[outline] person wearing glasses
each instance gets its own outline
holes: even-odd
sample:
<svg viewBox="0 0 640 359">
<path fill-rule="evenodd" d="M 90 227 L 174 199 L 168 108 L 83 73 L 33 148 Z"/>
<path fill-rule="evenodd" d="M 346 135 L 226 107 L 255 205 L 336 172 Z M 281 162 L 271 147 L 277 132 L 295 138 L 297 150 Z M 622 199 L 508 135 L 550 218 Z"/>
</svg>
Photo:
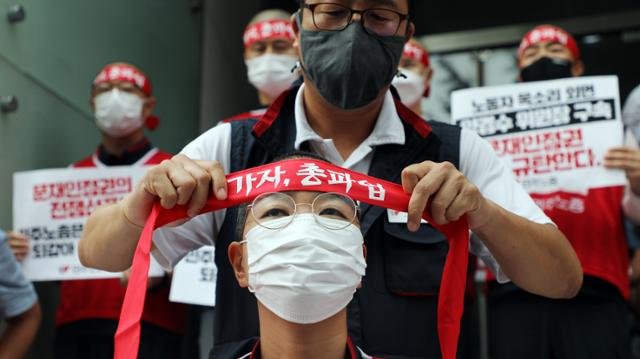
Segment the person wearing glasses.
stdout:
<svg viewBox="0 0 640 359">
<path fill-rule="evenodd" d="M 238 207 L 197 216 L 210 195 L 223 200 L 227 195 L 225 174 L 261 165 L 294 150 L 310 151 L 336 165 L 401 184 L 411 196 L 407 214 L 396 214 L 378 207 L 363 206 L 360 223 L 367 250 L 367 274 L 347 307 L 349 334 L 354 343 L 368 353 L 389 357 L 440 358 L 436 312 L 442 270 L 448 249 L 447 239 L 428 223 L 421 224 L 421 215 L 426 208 L 439 225 L 467 216 L 472 233 L 471 251 L 484 259 L 502 281 L 511 280 L 527 290 L 547 297 L 564 298 L 575 296 L 583 280 L 580 264 L 568 241 L 536 205 L 499 160 L 488 143 L 470 131 L 442 123 L 425 121 L 401 103 L 390 90 L 404 47 L 414 32 L 408 0 L 301 0 L 299 10 L 290 18 L 304 81 L 274 102 L 262 118 L 234 121 L 214 127 L 186 146 L 180 154 L 151 169 L 132 193 L 121 202 L 95 211 L 88 221 L 79 246 L 80 258 L 85 265 L 114 271 L 129 268 L 141 229 L 156 199 L 166 208 L 184 204 L 192 218 L 182 225 L 155 230 L 153 238 L 155 258 L 168 269 L 188 252 L 203 245 L 216 245 L 218 274 L 216 288 L 215 346 L 211 354 L 216 358 L 230 358 L 260 333 L 256 304 L 251 294 L 236 285 L 235 274 L 223 253 L 236 239 Z"/>
<path fill-rule="evenodd" d="M 240 288 L 248 288 L 257 300 L 260 331 L 260 338 L 256 338 L 238 351 L 245 354 L 241 358 L 370 358 L 348 337 L 347 322 L 347 306 L 360 284 L 366 268 L 364 240 L 357 215 L 359 206 L 350 198 L 342 194 L 297 191 L 261 194 L 247 207 L 240 207 L 238 214 L 239 231 L 237 241 L 229 244 L 228 257 Z"/>
</svg>

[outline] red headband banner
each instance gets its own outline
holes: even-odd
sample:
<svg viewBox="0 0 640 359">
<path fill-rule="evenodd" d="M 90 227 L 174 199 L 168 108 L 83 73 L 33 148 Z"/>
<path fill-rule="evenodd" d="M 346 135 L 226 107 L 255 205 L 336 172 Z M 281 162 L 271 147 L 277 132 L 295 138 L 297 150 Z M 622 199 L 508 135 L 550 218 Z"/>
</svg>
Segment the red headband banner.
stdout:
<svg viewBox="0 0 640 359">
<path fill-rule="evenodd" d="M 426 67 L 429 67 L 430 62 L 429 61 L 429 57 L 427 51 L 419 46 L 411 42 L 407 42 L 404 47 L 403 54 L 402 56 L 411 58 L 421 63 Z"/>
<path fill-rule="evenodd" d="M 112 65 L 107 65 L 96 77 L 93 82 L 94 86 L 108 81 L 117 80 L 128 82 L 139 88 L 141 90 L 148 96 L 152 96 L 152 89 L 151 84 L 146 75 L 134 67 L 126 64 L 114 64 Z"/>
<path fill-rule="evenodd" d="M 244 46 L 248 47 L 254 43 L 259 41 L 277 38 L 283 38 L 294 42 L 295 36 L 293 30 L 289 21 L 287 20 L 277 19 L 279 20 L 267 20 L 255 23 L 247 27 L 244 33 L 243 38 Z"/>
<path fill-rule="evenodd" d="M 523 38 L 518 49 L 518 59 L 520 59 L 526 49 L 535 44 L 542 42 L 556 42 L 567 47 L 572 54 L 575 60 L 580 59 L 580 52 L 576 41 L 568 32 L 558 27 L 550 25 L 541 25 L 528 32 Z"/>
<path fill-rule="evenodd" d="M 228 198 L 222 201 L 211 197 L 201 211 L 201 214 L 234 206 L 249 202 L 259 195 L 267 192 L 300 191 L 335 192 L 350 196 L 355 200 L 390 209 L 406 212 L 411 195 L 404 192 L 401 185 L 372 177 L 324 162 L 312 159 L 292 159 L 252 168 L 227 175 Z M 132 270 L 125 296 L 115 340 L 115 359 L 132 359 L 137 357 L 140 334 L 140 321 L 144 306 L 153 230 L 166 224 L 181 219 L 187 218 L 186 206 L 178 206 L 170 210 L 164 209 L 156 202 L 143 230 L 134 255 Z M 469 243 L 469 231 L 466 217 L 462 217 L 459 221 L 441 226 L 433 224 L 435 228 L 445 234 L 449 241 L 449 249 L 442 276 L 437 311 L 439 340 L 443 359 L 455 359 L 464 301 Z M 426 210 L 422 218 L 432 222 Z"/>
</svg>

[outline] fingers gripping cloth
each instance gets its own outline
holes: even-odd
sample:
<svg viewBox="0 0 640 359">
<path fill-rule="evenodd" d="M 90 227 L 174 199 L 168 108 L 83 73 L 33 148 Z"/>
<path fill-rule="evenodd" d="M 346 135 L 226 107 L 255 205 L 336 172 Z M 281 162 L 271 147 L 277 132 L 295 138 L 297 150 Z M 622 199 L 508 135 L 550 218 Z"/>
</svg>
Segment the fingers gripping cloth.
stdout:
<svg viewBox="0 0 640 359">
<path fill-rule="evenodd" d="M 228 196 L 227 200 L 218 200 L 212 196 L 201 211 L 201 214 L 234 206 L 250 201 L 262 193 L 286 191 L 311 191 L 340 193 L 362 202 L 377 206 L 407 212 L 410 195 L 404 192 L 401 185 L 372 177 L 323 162 L 311 159 L 291 159 L 249 169 L 227 175 Z M 441 226 L 434 224 L 426 210 L 423 217 L 448 238 L 449 248 L 441 280 L 441 287 L 438 299 L 437 315 L 439 340 L 443 359 L 455 359 L 464 301 L 469 243 L 469 232 L 466 216 L 456 222 Z M 140 321 L 144 306 L 152 241 L 152 234 L 155 229 L 174 221 L 187 218 L 187 207 L 179 206 L 169 210 L 162 208 L 157 201 L 148 218 L 135 251 L 132 270 L 121 312 L 119 324 L 115 337 L 115 359 L 130 359 L 137 358 L 140 335 Z"/>
</svg>

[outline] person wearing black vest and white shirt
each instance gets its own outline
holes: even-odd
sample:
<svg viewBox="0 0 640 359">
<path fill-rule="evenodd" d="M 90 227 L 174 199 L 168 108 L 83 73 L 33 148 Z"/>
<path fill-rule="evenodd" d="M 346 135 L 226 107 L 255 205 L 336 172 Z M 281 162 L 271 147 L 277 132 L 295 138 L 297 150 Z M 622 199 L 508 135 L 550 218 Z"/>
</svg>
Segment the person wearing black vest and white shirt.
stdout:
<svg viewBox="0 0 640 359">
<path fill-rule="evenodd" d="M 489 144 L 471 132 L 441 123 L 424 121 L 394 98 L 389 89 L 406 42 L 413 34 L 408 0 L 374 1 L 335 0 L 331 3 L 301 2 L 300 10 L 291 18 L 305 83 L 282 94 L 262 118 L 231 122 L 212 128 L 184 148 L 181 154 L 149 171 L 131 195 L 117 204 L 96 210 L 87 223 L 79 250 L 83 265 L 115 271 L 129 268 L 142 226 L 157 198 L 166 209 L 185 204 L 193 217 L 205 203 L 211 190 L 217 198 L 227 198 L 225 173 L 261 165 L 295 149 L 310 150 L 343 167 L 402 184 L 411 197 L 408 216 L 402 224 L 379 207 L 363 206 L 361 223 L 369 263 L 362 287 L 348 306 L 349 336 L 368 354 L 393 358 L 439 358 L 440 354 L 436 324 L 436 305 L 442 267 L 448 248 L 447 240 L 429 224 L 420 224 L 421 213 L 427 207 L 436 223 L 454 221 L 466 214 L 473 234 L 471 250 L 491 266 L 501 281 L 511 280 L 528 291 L 553 298 L 574 297 L 583 282 L 580 264 L 565 237 L 534 203 L 496 156 Z M 259 335 L 255 298 L 238 286 L 224 252 L 235 237 L 236 208 L 195 217 L 177 227 L 155 231 L 153 256 L 169 268 L 189 251 L 205 244 L 215 244 L 218 269 L 214 358 L 223 358 Z"/>
</svg>

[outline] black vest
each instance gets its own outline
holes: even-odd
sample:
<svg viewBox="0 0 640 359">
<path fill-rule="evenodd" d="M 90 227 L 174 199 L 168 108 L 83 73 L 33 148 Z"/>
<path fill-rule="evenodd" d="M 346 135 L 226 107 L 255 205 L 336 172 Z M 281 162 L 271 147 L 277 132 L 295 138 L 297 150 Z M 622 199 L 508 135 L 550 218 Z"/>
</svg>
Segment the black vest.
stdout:
<svg viewBox="0 0 640 359">
<path fill-rule="evenodd" d="M 368 354 L 390 358 L 440 358 L 440 353 L 436 321 L 437 295 L 448 247 L 446 238 L 429 225 L 422 225 L 417 233 L 408 232 L 405 224 L 389 223 L 386 209 L 361 203 L 361 225 L 367 249 L 367 271 L 362 284 L 348 307 L 349 336 Z M 227 246 L 236 239 L 237 208 L 229 208 L 216 241 L 216 263 L 218 270 L 215 317 L 213 358 L 232 358 L 238 354 L 247 352 L 259 333 L 256 298 L 247 289 L 239 287 L 227 257 Z M 402 169 L 409 165 L 427 160 L 438 162 L 448 161 L 459 168 L 460 128 L 432 121 L 426 127 L 423 120 L 397 102 L 396 106 L 403 121 L 406 145 L 393 144 L 376 146 L 369 175 L 400 184 Z M 295 132 L 294 105 L 297 87 L 274 103 L 262 119 L 232 121 L 231 163 L 230 172 L 237 171 L 271 162 L 274 158 L 294 151 Z M 427 135 L 423 130 L 430 126 L 432 131 Z"/>
</svg>

